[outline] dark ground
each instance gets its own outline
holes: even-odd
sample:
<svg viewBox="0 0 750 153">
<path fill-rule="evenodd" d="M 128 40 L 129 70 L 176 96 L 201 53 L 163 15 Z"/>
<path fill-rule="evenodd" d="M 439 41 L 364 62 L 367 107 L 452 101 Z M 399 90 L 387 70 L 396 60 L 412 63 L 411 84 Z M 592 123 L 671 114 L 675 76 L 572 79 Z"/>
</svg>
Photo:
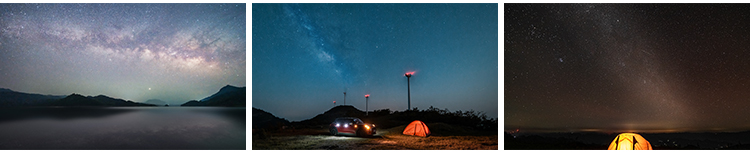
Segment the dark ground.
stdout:
<svg viewBox="0 0 750 153">
<path fill-rule="evenodd" d="M 511 134 L 506 132 L 504 135 L 504 149 L 509 150 L 606 150 L 609 145 L 618 133 L 576 132 L 568 133 L 515 133 Z M 695 150 L 740 149 L 745 150 L 750 149 L 750 131 L 743 132 L 716 132 L 694 133 L 638 133 L 648 140 L 654 150 Z"/>
<path fill-rule="evenodd" d="M 259 150 L 271 150 L 282 149 L 286 150 L 297 149 L 309 150 L 322 149 L 351 149 L 355 150 L 372 149 L 383 149 L 390 150 L 409 149 L 432 150 L 453 150 L 466 149 L 483 150 L 490 149 L 494 150 L 498 149 L 497 119 L 488 118 L 480 112 L 468 111 L 457 111 L 451 112 L 446 109 L 429 108 L 424 110 L 415 109 L 404 111 L 391 111 L 387 109 L 371 111 L 367 116 L 365 112 L 348 105 L 340 105 L 307 120 L 291 122 L 259 109 L 253 108 L 253 120 L 252 149 Z M 331 136 L 328 132 L 328 125 L 339 117 L 358 117 L 366 123 L 371 123 L 377 125 L 377 131 L 375 135 L 367 138 L 350 136 Z M 424 121 L 432 134 L 428 137 L 421 137 L 402 135 L 404 128 L 414 120 Z"/>
<path fill-rule="evenodd" d="M 331 136 L 326 129 L 287 129 L 270 132 L 261 130 L 260 131 L 254 130 L 251 141 L 253 150 L 315 150 L 319 149 L 348 150 L 396 150 L 407 149 L 430 150 L 464 150 L 468 149 L 479 150 L 498 150 L 498 139 L 497 135 L 482 136 L 470 135 L 447 136 L 445 133 L 441 136 L 420 137 L 403 135 L 401 133 L 405 126 L 400 126 L 389 129 L 378 129 L 377 134 L 372 137 L 338 136 Z"/>
</svg>

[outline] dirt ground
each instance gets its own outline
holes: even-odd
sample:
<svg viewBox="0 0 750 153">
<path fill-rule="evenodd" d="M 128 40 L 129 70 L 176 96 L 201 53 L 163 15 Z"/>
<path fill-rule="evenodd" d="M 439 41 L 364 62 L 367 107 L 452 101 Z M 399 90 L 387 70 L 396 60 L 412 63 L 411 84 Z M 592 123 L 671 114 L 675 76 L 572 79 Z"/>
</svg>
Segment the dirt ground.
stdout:
<svg viewBox="0 0 750 153">
<path fill-rule="evenodd" d="M 497 135 L 487 136 L 438 136 L 420 137 L 403 135 L 395 130 L 384 130 L 378 129 L 377 134 L 372 137 L 338 136 L 331 136 L 326 129 L 305 129 L 301 130 L 285 130 L 273 132 L 268 132 L 254 131 L 252 137 L 252 150 L 316 150 L 320 149 L 369 150 L 397 150 L 406 149 L 429 150 L 498 150 L 498 139 Z"/>
</svg>

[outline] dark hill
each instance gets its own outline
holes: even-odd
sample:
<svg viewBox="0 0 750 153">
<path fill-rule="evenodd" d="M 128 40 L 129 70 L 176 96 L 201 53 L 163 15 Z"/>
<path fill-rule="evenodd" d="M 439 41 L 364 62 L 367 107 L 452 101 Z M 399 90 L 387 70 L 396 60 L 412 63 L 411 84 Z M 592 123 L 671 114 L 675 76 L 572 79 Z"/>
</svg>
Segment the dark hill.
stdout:
<svg viewBox="0 0 750 153">
<path fill-rule="evenodd" d="M 305 120 L 291 123 L 296 126 L 324 126 L 329 124 L 339 117 L 356 117 L 361 118 L 365 116 L 365 112 L 357 109 L 350 105 L 339 105 L 329 110 L 310 119 Z M 368 120 L 362 119 L 366 121 Z"/>
<path fill-rule="evenodd" d="M 4 107 L 35 106 L 41 106 L 63 98 L 67 96 L 46 95 L 17 92 L 9 89 L 0 88 L 0 107 Z"/>
<path fill-rule="evenodd" d="M 154 105 L 146 104 L 123 100 L 109 97 L 101 95 L 95 97 L 85 96 L 78 94 L 73 94 L 66 96 L 45 95 L 37 94 L 33 94 L 18 92 L 8 89 L 0 88 L 0 107 L 18 107 L 41 106 L 156 106 Z"/>
<path fill-rule="evenodd" d="M 193 100 L 185 103 L 180 106 L 212 106 L 235 107 L 246 107 L 246 87 L 241 88 L 228 85 L 223 87 L 216 93 L 200 101 Z"/>
<path fill-rule="evenodd" d="M 215 94 L 211 97 L 204 101 L 202 101 L 208 104 L 206 105 L 213 106 L 238 107 L 246 107 L 246 87 L 239 88 L 228 85 L 221 89 L 229 88 L 233 88 L 226 91 L 222 92 L 222 90 L 219 91 L 219 93 Z"/>
<path fill-rule="evenodd" d="M 164 101 L 157 99 L 150 99 L 144 102 L 143 103 L 156 105 L 159 106 L 165 105 L 168 104 Z"/>
<path fill-rule="evenodd" d="M 195 100 L 190 100 L 192 101 L 189 101 L 181 105 L 182 106 L 205 106 L 204 104 L 199 101 Z"/>
<path fill-rule="evenodd" d="M 237 87 L 229 85 L 225 85 L 227 86 L 222 87 L 218 92 L 210 96 L 200 100 L 201 101 L 207 101 L 215 97 L 220 96 L 227 94 L 233 93 L 234 92 L 238 92 L 240 90 L 244 89 L 244 87 L 242 88 Z"/>
<path fill-rule="evenodd" d="M 44 105 L 42 106 L 154 106 L 156 105 L 139 103 L 109 97 L 102 95 L 91 97 L 86 97 L 79 94 L 74 93 L 62 99 L 57 100 Z"/>
<path fill-rule="evenodd" d="M 74 93 L 62 99 L 53 102 L 48 105 L 53 106 L 103 106 L 103 104 L 95 100 L 85 97 L 81 95 L 77 94 Z"/>
<path fill-rule="evenodd" d="M 252 121 L 253 129 L 277 129 L 290 124 L 291 123 L 287 120 L 282 118 L 279 118 L 270 113 L 267 112 L 253 107 L 252 110 Z"/>
<path fill-rule="evenodd" d="M 120 99 L 112 98 L 107 96 L 101 95 L 94 97 L 86 97 L 96 101 L 105 106 L 155 106 L 157 105 L 150 104 L 138 103 L 130 101 L 128 101 Z"/>
</svg>

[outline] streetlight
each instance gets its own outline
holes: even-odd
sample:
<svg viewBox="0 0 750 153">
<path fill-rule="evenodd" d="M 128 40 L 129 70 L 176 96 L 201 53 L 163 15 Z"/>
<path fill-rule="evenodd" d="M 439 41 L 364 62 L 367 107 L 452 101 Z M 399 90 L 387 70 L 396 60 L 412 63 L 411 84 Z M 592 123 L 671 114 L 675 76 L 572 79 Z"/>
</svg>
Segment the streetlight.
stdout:
<svg viewBox="0 0 750 153">
<path fill-rule="evenodd" d="M 408 109 L 406 110 L 410 110 L 410 87 L 409 78 L 415 73 L 413 72 L 407 72 L 408 73 L 405 73 L 406 78 L 407 76 L 407 84 L 408 100 Z"/>
<path fill-rule="evenodd" d="M 368 116 L 368 104 L 369 94 L 367 94 L 365 95 L 366 101 L 366 116 Z"/>
</svg>

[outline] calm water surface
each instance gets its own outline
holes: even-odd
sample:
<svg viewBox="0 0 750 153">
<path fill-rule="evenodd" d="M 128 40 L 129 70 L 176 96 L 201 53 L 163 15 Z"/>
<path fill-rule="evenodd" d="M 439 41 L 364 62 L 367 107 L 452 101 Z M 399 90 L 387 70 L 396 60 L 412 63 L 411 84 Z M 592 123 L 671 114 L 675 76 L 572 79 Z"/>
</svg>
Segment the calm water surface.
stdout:
<svg viewBox="0 0 750 153">
<path fill-rule="evenodd" d="M 229 149 L 234 150 L 246 150 L 246 108 L 189 107 L 105 107 L 101 108 L 91 107 L 89 108 L 12 108 L 0 109 L 0 149 L 10 149 L 15 150 L 32 149 L 36 150 L 45 149 L 63 150 L 72 149 L 78 150 L 93 149 L 115 149 L 119 150 L 136 149 L 154 150 L 158 149 L 181 150 L 206 149 L 217 150 Z"/>
</svg>

